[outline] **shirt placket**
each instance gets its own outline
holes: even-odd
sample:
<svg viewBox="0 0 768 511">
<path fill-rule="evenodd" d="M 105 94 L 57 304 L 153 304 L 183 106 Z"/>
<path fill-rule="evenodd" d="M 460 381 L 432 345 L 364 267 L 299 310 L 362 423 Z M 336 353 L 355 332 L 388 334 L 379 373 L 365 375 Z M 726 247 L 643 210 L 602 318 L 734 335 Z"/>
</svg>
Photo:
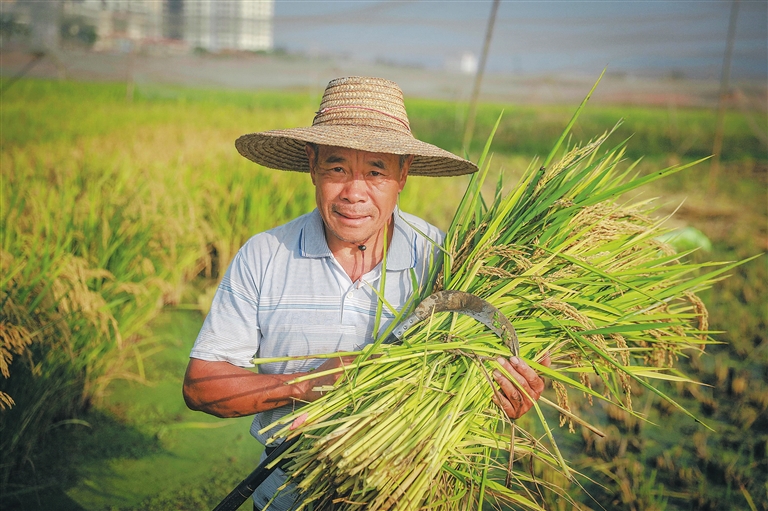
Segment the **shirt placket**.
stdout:
<svg viewBox="0 0 768 511">
<path fill-rule="evenodd" d="M 341 314 L 340 321 L 343 325 L 345 319 L 349 319 L 349 315 L 354 316 L 355 312 L 351 311 L 353 301 L 362 297 L 367 297 L 369 292 L 366 288 L 375 284 L 379 281 L 381 272 L 380 265 L 364 275 L 358 281 L 350 283 L 343 291 L 341 298 Z M 367 303 L 365 301 L 361 303 Z"/>
</svg>

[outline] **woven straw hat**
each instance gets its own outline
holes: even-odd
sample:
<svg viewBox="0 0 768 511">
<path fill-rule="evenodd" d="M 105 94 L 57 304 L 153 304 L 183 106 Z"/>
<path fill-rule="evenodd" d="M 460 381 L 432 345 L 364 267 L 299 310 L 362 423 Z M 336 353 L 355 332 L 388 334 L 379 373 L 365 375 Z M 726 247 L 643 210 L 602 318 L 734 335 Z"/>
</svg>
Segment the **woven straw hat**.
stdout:
<svg viewBox="0 0 768 511">
<path fill-rule="evenodd" d="M 268 131 L 243 135 L 234 144 L 241 155 L 261 165 L 275 169 L 309 172 L 309 164 L 305 150 L 306 142 L 373 152 L 414 155 L 408 175 L 441 176 L 452 176 L 472 173 L 478 170 L 475 164 L 430 144 L 415 139 L 411 133 L 402 92 L 396 83 L 385 79 L 365 77 L 348 77 L 331 80 L 325 90 L 319 109 L 310 127 Z"/>
</svg>

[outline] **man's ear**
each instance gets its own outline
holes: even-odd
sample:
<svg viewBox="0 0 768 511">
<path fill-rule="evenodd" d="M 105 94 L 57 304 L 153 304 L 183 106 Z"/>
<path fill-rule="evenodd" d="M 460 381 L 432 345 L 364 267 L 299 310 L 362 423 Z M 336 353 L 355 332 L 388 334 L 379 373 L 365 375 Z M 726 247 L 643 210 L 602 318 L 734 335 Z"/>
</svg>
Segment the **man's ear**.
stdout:
<svg viewBox="0 0 768 511">
<path fill-rule="evenodd" d="M 314 150 L 313 146 L 308 143 L 305 146 L 305 151 L 307 155 L 310 172 L 311 179 L 313 184 L 315 184 L 315 167 L 317 159 L 317 155 Z"/>
<path fill-rule="evenodd" d="M 403 163 L 400 170 L 400 174 L 399 191 L 401 192 L 405 186 L 408 175 L 409 168 L 414 158 L 413 154 L 408 156 Z"/>
</svg>

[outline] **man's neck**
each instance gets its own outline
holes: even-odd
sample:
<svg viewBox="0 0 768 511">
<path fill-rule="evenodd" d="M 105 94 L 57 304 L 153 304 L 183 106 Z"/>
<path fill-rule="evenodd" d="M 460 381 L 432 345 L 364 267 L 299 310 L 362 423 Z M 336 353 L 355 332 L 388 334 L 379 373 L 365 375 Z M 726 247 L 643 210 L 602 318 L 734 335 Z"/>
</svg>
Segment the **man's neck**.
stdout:
<svg viewBox="0 0 768 511">
<path fill-rule="evenodd" d="M 385 233 L 387 247 L 390 247 L 394 229 L 394 215 L 386 227 L 367 240 L 356 242 L 349 242 L 338 239 L 331 233 L 324 229 L 327 243 L 333 255 L 353 282 L 357 282 L 361 277 L 369 272 L 383 260 Z"/>
</svg>

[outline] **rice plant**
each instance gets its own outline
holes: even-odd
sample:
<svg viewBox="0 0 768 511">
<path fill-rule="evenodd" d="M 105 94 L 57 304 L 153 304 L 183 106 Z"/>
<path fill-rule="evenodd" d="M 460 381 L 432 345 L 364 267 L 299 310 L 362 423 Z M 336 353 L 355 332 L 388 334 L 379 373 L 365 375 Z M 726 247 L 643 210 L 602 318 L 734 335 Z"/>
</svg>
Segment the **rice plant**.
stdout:
<svg viewBox="0 0 768 511">
<path fill-rule="evenodd" d="M 264 429 L 274 431 L 271 441 L 298 438 L 298 442 L 284 455 L 290 482 L 297 484 L 300 494 L 296 509 L 445 510 L 483 509 L 483 505 L 540 510 L 547 494 L 571 500 L 555 479 L 537 480 L 532 465 L 549 467 L 577 486 L 579 477 L 560 452 L 555 435 L 542 410 L 548 406 L 559 413 L 561 426 L 578 424 L 598 436 L 601 431 L 570 411 L 572 399 L 601 400 L 642 419 L 632 406 L 632 386 L 643 387 L 695 421 L 699 420 L 653 385 L 656 380 L 690 382 L 674 365 L 689 350 L 702 351 L 709 342 L 706 307 L 694 293 L 708 288 L 738 263 L 692 263 L 659 240 L 665 219 L 654 219 L 654 202 L 629 195 L 639 187 L 691 166 L 674 166 L 644 176 L 634 175 L 634 165 L 623 166 L 625 141 L 606 149 L 609 132 L 585 144 L 564 149 L 569 132 L 586 100 L 542 164 L 533 163 L 510 193 L 504 193 L 501 180 L 490 202 L 480 194 L 490 166 L 487 144 L 478 164 L 482 171 L 473 177 L 451 223 L 442 250 L 442 264 L 436 264 L 414 303 L 440 289 L 465 290 L 489 301 L 513 321 L 520 343 L 520 356 L 552 382 L 557 400 L 541 399 L 532 412 L 545 431 L 541 438 L 528 421 L 511 422 L 492 400 L 497 390 L 490 374 L 504 370 L 496 359 L 512 355 L 510 348 L 472 319 L 452 313 L 434 314 L 429 321 L 410 329 L 400 344 L 383 344 L 389 330 L 360 352 L 330 354 L 326 356 L 358 355 L 352 366 L 335 370 L 343 373 L 332 391 Z M 554 360 L 551 369 L 537 363 L 547 352 Z M 294 379 L 298 381 L 319 377 L 322 373 Z M 255 364 L 276 360 L 254 359 Z"/>
<path fill-rule="evenodd" d="M 162 87 L 139 89 L 132 103 L 126 103 L 124 87 L 119 84 L 96 84 L 22 79 L 3 96 L 0 165 L 0 265 L 0 452 L 0 490 L 7 495 L 5 483 L 29 484 L 19 467 L 33 469 L 34 450 L 54 425 L 82 423 L 83 411 L 98 401 L 115 378 L 144 379 L 144 358 L 164 348 L 146 327 L 165 305 L 188 301 L 184 306 L 207 308 L 218 278 L 237 250 L 250 236 L 311 210 L 315 201 L 309 177 L 255 167 L 236 152 L 232 141 L 245 130 L 263 130 L 301 124 L 311 117 L 315 100 L 297 94 L 220 92 Z M 440 190 L 428 189 L 432 197 L 440 197 Z"/>
</svg>

